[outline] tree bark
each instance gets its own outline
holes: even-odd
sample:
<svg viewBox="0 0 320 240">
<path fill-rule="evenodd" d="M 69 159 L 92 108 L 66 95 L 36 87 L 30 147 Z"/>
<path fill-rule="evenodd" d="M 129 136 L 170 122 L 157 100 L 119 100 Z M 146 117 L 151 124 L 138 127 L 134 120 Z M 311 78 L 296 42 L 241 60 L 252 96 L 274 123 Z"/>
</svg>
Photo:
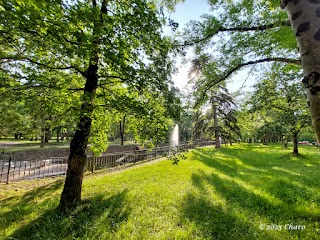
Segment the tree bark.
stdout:
<svg viewBox="0 0 320 240">
<path fill-rule="evenodd" d="M 125 137 L 125 128 L 126 116 L 125 114 L 122 120 L 120 120 L 120 133 L 121 141 L 121 145 L 124 145 Z"/>
<path fill-rule="evenodd" d="M 214 104 L 214 120 L 215 136 L 216 141 L 215 146 L 215 148 L 219 148 L 221 147 L 220 136 L 220 132 L 218 124 L 217 108 L 216 104 Z"/>
<path fill-rule="evenodd" d="M 296 37 L 299 49 L 304 76 L 303 82 L 306 88 L 308 103 L 311 114 L 312 123 L 316 133 L 318 143 L 320 143 L 320 26 L 320 1 L 310 0 L 299 1 L 297 0 L 282 0 L 282 6 L 286 11 L 288 15 Z"/>
<path fill-rule="evenodd" d="M 51 132 L 49 128 L 46 128 L 45 130 L 45 134 L 44 138 L 45 136 L 44 141 L 45 143 L 49 143 L 49 140 L 51 140 Z"/>
<path fill-rule="evenodd" d="M 297 133 L 293 133 L 292 135 L 293 139 L 293 154 L 297 155 L 299 154 L 298 149 L 298 135 Z"/>
<path fill-rule="evenodd" d="M 268 139 L 264 137 L 263 140 L 263 145 L 268 145 Z"/>
<path fill-rule="evenodd" d="M 60 138 L 59 140 L 61 131 L 60 129 L 57 129 L 56 141 L 59 142 Z"/>
<path fill-rule="evenodd" d="M 64 139 L 66 135 L 66 133 L 65 132 L 61 132 L 61 141 L 64 141 Z"/>
<path fill-rule="evenodd" d="M 45 131 L 44 128 L 41 132 L 40 143 L 40 147 L 43 148 L 45 143 Z"/>
<path fill-rule="evenodd" d="M 80 112 L 80 120 L 78 124 L 77 129 L 73 138 L 70 144 L 70 153 L 68 161 L 68 167 L 63 191 L 61 197 L 60 202 L 59 209 L 63 212 L 72 207 L 81 201 L 81 197 L 82 183 L 84 171 L 86 160 L 86 149 L 88 144 L 88 140 L 91 128 L 92 120 L 91 116 L 93 111 L 93 104 L 98 83 L 98 76 L 97 72 L 98 70 L 97 61 L 90 61 L 96 63 L 90 65 L 87 71 L 86 82 L 83 97 L 83 101 Z"/>
<path fill-rule="evenodd" d="M 89 65 L 85 74 L 84 75 L 86 80 L 80 113 L 80 119 L 75 133 L 70 144 L 70 152 L 68 162 L 68 167 L 63 191 L 60 200 L 59 209 L 62 213 L 78 204 L 81 200 L 82 182 L 85 168 L 86 158 L 86 151 L 92 123 L 92 115 L 94 108 L 94 101 L 99 80 L 98 71 L 99 55 L 98 51 L 101 41 L 98 33 L 103 24 L 103 19 L 102 15 L 106 13 L 106 0 L 103 0 L 100 11 L 100 21 L 95 20 L 93 28 L 93 42 L 95 45 L 93 50 L 92 48 L 92 56 L 89 61 Z M 95 0 L 92 0 L 93 7 L 96 8 L 97 4 Z"/>
</svg>

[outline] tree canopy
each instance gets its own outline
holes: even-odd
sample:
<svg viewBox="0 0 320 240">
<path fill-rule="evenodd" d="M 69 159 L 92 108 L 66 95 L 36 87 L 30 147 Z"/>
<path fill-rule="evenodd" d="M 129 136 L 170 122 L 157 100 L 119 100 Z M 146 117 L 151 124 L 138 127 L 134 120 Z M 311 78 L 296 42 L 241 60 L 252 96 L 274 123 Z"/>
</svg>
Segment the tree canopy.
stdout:
<svg viewBox="0 0 320 240">
<path fill-rule="evenodd" d="M 1 3 L 0 11 L 1 75 L 4 79 L 2 87 L 5 92 L 12 91 L 21 91 L 25 89 L 35 96 L 38 103 L 44 98 L 47 106 L 40 109 L 45 113 L 37 113 L 38 116 L 42 114 L 45 122 L 51 121 L 71 106 L 74 110 L 74 121 L 75 133 L 70 146 L 69 165 L 65 185 L 60 204 L 60 209 L 64 211 L 69 207 L 80 200 L 84 165 L 89 137 L 96 147 L 94 151 L 98 153 L 105 149 L 107 131 L 112 121 L 112 115 L 115 111 L 130 112 L 140 115 L 147 113 L 156 125 L 152 129 L 159 128 L 159 121 L 167 125 L 165 117 L 178 116 L 179 105 L 172 93 L 172 83 L 170 79 L 172 64 L 168 54 L 172 45 L 170 39 L 162 35 L 162 26 L 167 23 L 161 10 L 151 1 L 134 0 L 130 1 L 63 1 L 59 0 L 47 1 L 30 0 L 26 1 L 13 0 Z M 160 103 L 151 105 L 150 99 L 161 99 Z M 176 102 L 178 106 L 169 109 L 169 105 Z M 163 113 L 161 118 L 151 112 Z M 38 93 L 33 89 L 40 89 Z M 66 106 L 61 103 L 66 101 Z M 158 111 L 162 108 L 167 110 Z M 53 110 L 57 112 L 47 112 Z"/>
</svg>

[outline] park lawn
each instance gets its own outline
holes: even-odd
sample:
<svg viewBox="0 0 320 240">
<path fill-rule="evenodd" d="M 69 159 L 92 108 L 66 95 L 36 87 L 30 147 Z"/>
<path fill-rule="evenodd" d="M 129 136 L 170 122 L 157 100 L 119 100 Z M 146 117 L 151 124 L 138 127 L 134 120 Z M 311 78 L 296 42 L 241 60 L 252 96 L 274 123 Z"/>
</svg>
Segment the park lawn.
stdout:
<svg viewBox="0 0 320 240">
<path fill-rule="evenodd" d="M 115 172 L 102 171 L 86 175 L 83 185 L 83 203 L 71 212 L 69 217 L 59 215 L 56 210 L 64 181 L 60 178 L 14 183 L 0 186 L 0 239 L 155 239 L 301 239 L 320 239 L 320 150 L 312 146 L 301 146 L 300 153 L 304 156 L 299 158 L 288 155 L 291 150 L 275 144 L 265 146 L 258 144 L 238 144 L 217 150 L 213 148 L 201 148 L 187 152 L 187 160 L 180 161 L 178 165 L 172 165 L 169 160 L 159 161 L 153 164 L 144 164 L 124 170 Z M 298 226 L 305 229 L 294 229 Z"/>
</svg>

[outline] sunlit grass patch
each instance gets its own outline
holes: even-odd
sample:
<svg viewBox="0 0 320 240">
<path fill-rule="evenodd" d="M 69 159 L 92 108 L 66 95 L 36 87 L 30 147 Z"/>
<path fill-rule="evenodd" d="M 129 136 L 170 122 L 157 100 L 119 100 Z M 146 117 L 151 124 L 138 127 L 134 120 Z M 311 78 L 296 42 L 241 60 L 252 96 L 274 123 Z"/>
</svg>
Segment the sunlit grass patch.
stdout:
<svg viewBox="0 0 320 240">
<path fill-rule="evenodd" d="M 282 145 L 272 144 L 266 146 L 259 144 L 238 144 L 221 149 L 205 148 L 197 149 L 189 152 L 186 160 L 180 161 L 176 167 L 169 160 L 160 161 L 154 164 L 146 164 L 116 172 L 101 171 L 94 174 L 86 174 L 83 186 L 83 202 L 67 216 L 60 215 L 56 210 L 64 181 L 59 180 L 41 180 L 17 183 L 6 185 L 0 185 L 0 238 L 35 239 L 318 239 L 320 232 L 320 182 L 319 174 L 320 166 L 319 149 L 312 146 L 302 146 L 300 151 L 304 158 L 281 158 L 290 153 L 291 149 L 285 149 Z M 302 225 L 306 229 L 285 229 L 285 227 Z"/>
</svg>

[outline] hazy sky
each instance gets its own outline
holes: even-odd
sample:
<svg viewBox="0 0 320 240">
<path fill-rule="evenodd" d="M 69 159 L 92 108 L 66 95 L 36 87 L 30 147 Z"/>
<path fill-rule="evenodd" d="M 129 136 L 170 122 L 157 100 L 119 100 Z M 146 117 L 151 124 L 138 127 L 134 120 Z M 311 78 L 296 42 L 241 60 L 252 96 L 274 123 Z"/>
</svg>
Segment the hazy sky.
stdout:
<svg viewBox="0 0 320 240">
<path fill-rule="evenodd" d="M 179 3 L 176 7 L 175 13 L 170 13 L 169 17 L 179 23 L 179 30 L 182 30 L 187 22 L 191 20 L 201 20 L 201 15 L 205 14 L 210 13 L 210 6 L 208 5 L 206 0 L 187 0 L 183 3 Z M 244 82 L 246 83 L 245 86 L 250 86 L 252 81 L 251 77 L 246 81 L 245 81 L 247 77 L 250 70 L 251 69 L 247 70 L 249 69 L 241 71 L 230 79 L 227 84 L 228 89 L 232 92 L 236 91 L 241 88 Z M 178 65 L 177 66 L 179 70 L 178 74 L 173 75 L 173 79 L 175 83 L 175 85 L 181 89 L 185 89 L 188 81 L 188 71 L 190 67 L 190 63 L 185 64 L 181 64 L 180 61 L 177 61 Z"/>
<path fill-rule="evenodd" d="M 201 20 L 200 16 L 204 14 L 209 13 L 209 6 L 206 2 L 206 0 L 187 0 L 183 3 L 179 3 L 176 7 L 174 12 L 169 15 L 173 20 L 179 23 L 179 30 L 181 31 L 187 23 L 191 20 Z M 181 64 L 181 59 L 176 62 L 178 63 L 177 68 L 178 66 L 179 71 L 177 74 L 173 75 L 173 79 L 175 83 L 175 85 L 181 89 L 183 89 L 186 87 L 188 80 L 188 71 L 191 65 L 189 63 L 187 64 Z"/>
</svg>

